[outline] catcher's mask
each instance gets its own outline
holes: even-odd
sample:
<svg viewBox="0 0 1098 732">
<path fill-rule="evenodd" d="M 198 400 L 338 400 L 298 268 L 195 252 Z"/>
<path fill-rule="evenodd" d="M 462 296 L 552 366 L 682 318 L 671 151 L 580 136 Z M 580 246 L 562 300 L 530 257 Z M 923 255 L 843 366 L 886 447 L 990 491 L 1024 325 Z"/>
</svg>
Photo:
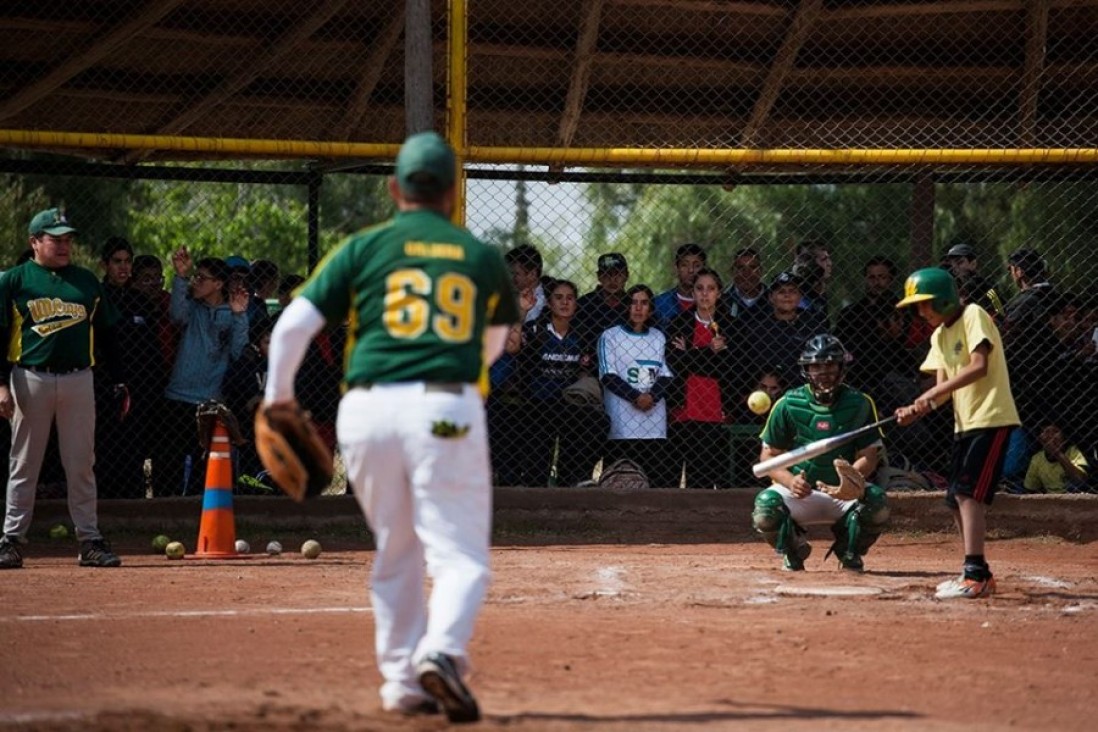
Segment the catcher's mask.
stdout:
<svg viewBox="0 0 1098 732">
<path fill-rule="evenodd" d="M 895 307 L 904 307 L 928 300 L 934 312 L 947 320 L 961 307 L 960 299 L 955 280 L 951 272 L 936 267 L 917 270 L 908 277 L 904 286 L 904 298 L 897 303 Z"/>
<path fill-rule="evenodd" d="M 817 401 L 825 405 L 831 403 L 843 381 L 846 362 L 846 351 L 839 339 L 826 333 L 811 337 L 807 342 L 798 361 L 801 368 L 801 373 Z M 833 370 L 825 367 L 832 364 L 836 367 Z M 808 368 L 814 365 L 824 368 Z"/>
</svg>

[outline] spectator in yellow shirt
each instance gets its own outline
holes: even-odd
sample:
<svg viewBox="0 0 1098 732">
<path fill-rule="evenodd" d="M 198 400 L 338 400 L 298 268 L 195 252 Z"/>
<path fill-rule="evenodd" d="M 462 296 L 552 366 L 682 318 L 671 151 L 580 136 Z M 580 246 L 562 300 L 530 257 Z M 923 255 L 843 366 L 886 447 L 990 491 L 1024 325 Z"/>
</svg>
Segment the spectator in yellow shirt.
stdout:
<svg viewBox="0 0 1098 732">
<path fill-rule="evenodd" d="M 1088 463 L 1082 451 L 1076 445 L 1068 445 L 1062 430 L 1057 424 L 1051 422 L 1045 424 L 1039 432 L 1039 439 L 1042 449 L 1031 458 L 1024 480 L 1025 492 L 1036 493 L 1086 492 L 1087 488 L 1087 477 Z"/>
</svg>

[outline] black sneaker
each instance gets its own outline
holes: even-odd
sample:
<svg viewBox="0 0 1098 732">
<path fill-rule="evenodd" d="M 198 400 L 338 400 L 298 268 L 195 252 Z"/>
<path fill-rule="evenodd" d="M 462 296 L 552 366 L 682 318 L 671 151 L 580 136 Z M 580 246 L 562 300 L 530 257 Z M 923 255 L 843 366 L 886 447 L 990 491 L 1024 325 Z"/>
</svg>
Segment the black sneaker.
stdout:
<svg viewBox="0 0 1098 732">
<path fill-rule="evenodd" d="M 796 572 L 805 570 L 804 561 L 811 555 L 812 549 L 811 545 L 804 539 L 803 535 L 798 535 L 796 539 L 797 542 L 791 551 L 782 555 L 783 559 L 783 570 L 788 571 Z"/>
<path fill-rule="evenodd" d="M 17 541 L 6 536 L 0 539 L 0 569 L 15 569 L 23 567 L 23 560 L 20 546 Z"/>
<path fill-rule="evenodd" d="M 478 705 L 472 694 L 462 681 L 457 665 L 451 657 L 441 653 L 432 653 L 417 665 L 418 681 L 425 691 L 438 701 L 447 715 L 449 721 L 453 723 L 467 723 L 479 721 L 480 717 Z"/>
<path fill-rule="evenodd" d="M 80 546 L 79 561 L 79 566 L 102 567 L 119 567 L 122 563 L 121 559 L 112 551 L 109 543 L 103 538 L 82 541 Z"/>
</svg>

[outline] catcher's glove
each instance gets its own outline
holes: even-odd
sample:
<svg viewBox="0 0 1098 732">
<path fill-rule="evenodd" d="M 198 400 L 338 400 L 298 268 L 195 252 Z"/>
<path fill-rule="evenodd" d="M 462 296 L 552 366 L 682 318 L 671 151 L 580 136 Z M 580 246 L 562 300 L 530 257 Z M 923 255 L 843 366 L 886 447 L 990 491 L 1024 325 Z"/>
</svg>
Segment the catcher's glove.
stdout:
<svg viewBox="0 0 1098 732">
<path fill-rule="evenodd" d="M 309 413 L 301 409 L 296 401 L 268 405 L 261 404 L 255 414 L 255 441 L 258 454 L 271 479 L 289 496 L 299 502 L 318 495 L 327 487 L 333 476 L 333 455 L 319 435 Z"/>
<path fill-rule="evenodd" d="M 839 477 L 839 485 L 835 486 L 827 484 L 821 481 L 817 481 L 817 489 L 839 500 L 858 500 L 864 497 L 866 481 L 865 477 L 849 462 L 842 458 L 833 460 L 833 464 Z"/>
</svg>

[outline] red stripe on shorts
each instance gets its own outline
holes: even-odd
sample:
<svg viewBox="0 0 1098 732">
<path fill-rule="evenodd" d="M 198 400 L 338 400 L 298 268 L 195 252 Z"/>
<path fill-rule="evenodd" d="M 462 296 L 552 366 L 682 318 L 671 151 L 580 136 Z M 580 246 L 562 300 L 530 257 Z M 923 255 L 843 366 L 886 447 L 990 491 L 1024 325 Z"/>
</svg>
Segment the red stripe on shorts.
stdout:
<svg viewBox="0 0 1098 732">
<path fill-rule="evenodd" d="M 993 487 L 991 484 L 996 465 L 999 460 L 1011 428 L 998 428 L 987 454 L 978 481 L 974 487 L 973 498 L 979 501 L 983 501 Z"/>
</svg>

